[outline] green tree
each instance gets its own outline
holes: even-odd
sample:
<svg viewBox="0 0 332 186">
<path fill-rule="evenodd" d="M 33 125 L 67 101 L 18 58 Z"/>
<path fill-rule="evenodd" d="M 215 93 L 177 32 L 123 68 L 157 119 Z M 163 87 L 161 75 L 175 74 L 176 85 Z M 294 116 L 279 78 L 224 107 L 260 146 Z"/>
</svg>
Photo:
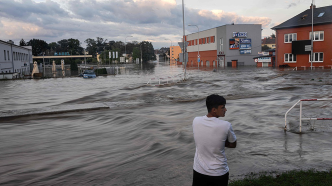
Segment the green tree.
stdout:
<svg viewBox="0 0 332 186">
<path fill-rule="evenodd" d="M 27 45 L 23 38 L 20 40 L 19 46 L 26 46 Z"/>
<path fill-rule="evenodd" d="M 91 55 L 94 57 L 96 57 L 97 49 L 97 44 L 95 40 L 90 38 L 89 38 L 85 40 L 85 42 L 87 45 L 86 49 L 89 53 Z"/>
<path fill-rule="evenodd" d="M 263 45 L 262 47 L 262 51 L 265 51 L 271 49 L 271 48 L 266 45 Z"/>
<path fill-rule="evenodd" d="M 133 50 L 133 55 L 132 56 L 134 61 L 136 58 L 139 58 L 140 60 L 141 56 L 141 52 L 139 47 L 134 47 Z"/>
<path fill-rule="evenodd" d="M 35 56 L 42 55 L 42 54 L 44 51 L 45 53 L 48 48 L 48 44 L 43 40 L 35 39 L 31 39 L 27 44 L 27 46 L 32 46 L 32 54 Z"/>
<path fill-rule="evenodd" d="M 271 38 L 276 38 L 275 34 L 273 32 L 271 35 Z"/>
<path fill-rule="evenodd" d="M 152 60 L 156 60 L 156 57 L 154 53 L 154 49 L 152 43 L 147 41 L 142 41 L 141 44 L 142 50 L 142 54 L 143 62 L 144 62 Z"/>
</svg>

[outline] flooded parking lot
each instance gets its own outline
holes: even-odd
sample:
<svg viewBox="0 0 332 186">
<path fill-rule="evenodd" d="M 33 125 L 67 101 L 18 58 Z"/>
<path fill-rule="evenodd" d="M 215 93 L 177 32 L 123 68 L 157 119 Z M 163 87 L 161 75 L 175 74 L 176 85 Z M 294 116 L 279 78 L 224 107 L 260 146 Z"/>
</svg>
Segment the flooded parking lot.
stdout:
<svg viewBox="0 0 332 186">
<path fill-rule="evenodd" d="M 228 110 L 224 119 L 231 122 L 238 139 L 237 149 L 227 149 L 226 153 L 230 169 L 230 179 L 238 179 L 251 172 L 270 171 L 281 171 L 314 168 L 318 170 L 331 169 L 331 130 L 332 122 L 324 122 L 313 131 L 310 127 L 304 128 L 304 134 L 299 134 L 294 130 L 284 131 L 284 114 L 298 99 L 321 98 L 331 98 L 332 85 L 331 70 L 297 71 L 249 67 L 218 69 L 217 73 L 210 69 L 187 69 L 188 80 L 163 86 L 148 86 L 146 82 L 156 77 L 169 78 L 170 82 L 177 81 L 184 70 L 179 66 L 171 66 L 155 63 L 142 66 L 138 65 L 129 65 L 121 71 L 120 75 L 85 79 L 76 77 L 51 79 L 4 81 L 0 81 L 0 161 L 0 185 L 191 185 L 193 161 L 195 150 L 191 124 L 194 117 L 206 114 L 205 100 L 206 96 L 213 93 L 226 96 Z M 311 117 L 331 117 L 332 101 L 307 104 L 303 107 L 304 115 Z M 298 107 L 288 118 L 297 125 Z M 152 81 L 153 85 L 158 81 Z"/>
</svg>

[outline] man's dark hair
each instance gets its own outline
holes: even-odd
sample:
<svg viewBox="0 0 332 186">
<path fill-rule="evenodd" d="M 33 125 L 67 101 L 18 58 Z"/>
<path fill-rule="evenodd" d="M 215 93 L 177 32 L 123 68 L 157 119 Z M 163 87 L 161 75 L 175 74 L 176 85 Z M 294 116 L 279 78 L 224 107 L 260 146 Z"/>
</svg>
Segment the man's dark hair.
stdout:
<svg viewBox="0 0 332 186">
<path fill-rule="evenodd" d="M 212 108 L 218 108 L 219 105 L 226 105 L 226 99 L 222 96 L 217 95 L 215 94 L 211 94 L 213 95 L 209 95 L 206 99 L 206 105 L 209 113 L 210 111 L 211 113 Z"/>
</svg>

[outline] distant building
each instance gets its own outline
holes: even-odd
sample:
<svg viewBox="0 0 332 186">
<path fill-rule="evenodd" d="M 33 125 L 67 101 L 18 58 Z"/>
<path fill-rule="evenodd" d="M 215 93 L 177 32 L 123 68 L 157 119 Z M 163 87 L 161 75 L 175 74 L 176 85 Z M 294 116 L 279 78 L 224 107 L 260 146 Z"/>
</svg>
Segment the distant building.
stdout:
<svg viewBox="0 0 332 186">
<path fill-rule="evenodd" d="M 313 17 L 313 37 L 313 67 L 332 68 L 332 51 L 331 53 L 332 45 L 332 6 L 322 7 L 318 8 L 310 6 L 310 8 L 288 20 L 272 28 L 272 29 L 276 30 L 276 62 L 277 66 L 304 67 L 311 67 L 311 62 L 310 58 L 311 54 L 311 43 L 312 21 L 312 7 L 314 12 Z"/>
<path fill-rule="evenodd" d="M 22 77 L 22 76 L 31 74 L 30 73 L 30 66 L 33 62 L 32 57 L 32 47 L 30 46 L 20 46 L 16 45 L 12 42 L 7 42 L 0 40 L 0 79 L 10 79 Z"/>
<path fill-rule="evenodd" d="M 188 66 L 201 66 L 212 67 L 218 65 L 222 67 L 227 66 L 234 66 L 234 61 L 236 61 L 235 66 L 256 65 L 252 58 L 257 56 L 257 53 L 261 51 L 261 31 L 262 27 L 261 24 L 232 24 L 230 25 L 225 25 L 191 34 L 186 36 L 186 40 L 188 43 L 187 51 L 188 53 Z"/>
<path fill-rule="evenodd" d="M 271 49 L 263 52 L 260 52 L 258 53 L 258 57 L 255 57 L 254 60 L 256 62 L 256 66 L 259 67 L 275 67 L 275 49 Z"/>
<path fill-rule="evenodd" d="M 179 57 L 180 52 L 181 54 L 181 50 L 180 46 L 171 46 L 170 49 L 170 60 L 172 61 L 176 61 Z"/>
<path fill-rule="evenodd" d="M 274 38 L 269 37 L 271 38 L 266 38 L 262 39 L 262 46 L 266 46 L 265 45 L 269 47 L 271 49 L 275 49 L 276 47 L 276 39 Z"/>
</svg>

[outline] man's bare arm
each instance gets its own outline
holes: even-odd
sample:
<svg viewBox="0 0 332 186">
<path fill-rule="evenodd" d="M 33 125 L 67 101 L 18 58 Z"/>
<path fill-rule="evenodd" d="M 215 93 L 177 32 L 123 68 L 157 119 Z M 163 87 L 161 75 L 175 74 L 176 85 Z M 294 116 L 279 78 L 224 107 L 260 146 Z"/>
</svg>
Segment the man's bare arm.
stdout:
<svg viewBox="0 0 332 186">
<path fill-rule="evenodd" d="M 232 143 L 231 143 L 227 140 L 226 139 L 225 146 L 225 147 L 232 148 L 236 148 L 237 142 L 238 141 L 236 141 Z"/>
</svg>

